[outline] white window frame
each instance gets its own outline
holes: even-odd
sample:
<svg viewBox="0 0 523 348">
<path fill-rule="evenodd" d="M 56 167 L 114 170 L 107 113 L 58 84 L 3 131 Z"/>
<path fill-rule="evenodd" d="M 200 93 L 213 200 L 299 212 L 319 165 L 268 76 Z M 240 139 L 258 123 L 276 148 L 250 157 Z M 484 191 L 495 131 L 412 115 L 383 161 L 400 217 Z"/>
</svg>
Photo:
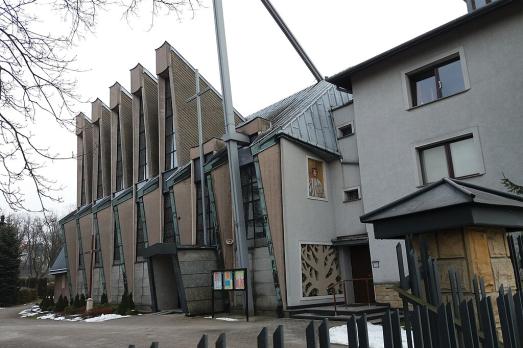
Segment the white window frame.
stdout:
<svg viewBox="0 0 523 348">
<path fill-rule="evenodd" d="M 424 59 L 420 62 L 401 71 L 401 76 L 404 99 L 404 105 L 406 110 L 412 110 L 461 94 L 467 91 L 471 88 L 470 83 L 466 59 L 464 50 L 462 46 L 449 50 L 448 50 Z M 464 90 L 449 96 L 440 98 L 430 102 L 415 106 L 413 106 L 412 94 L 410 80 L 410 76 L 425 69 L 429 68 L 429 67 L 440 63 L 453 57 L 454 56 L 458 56 L 460 60 L 462 73 L 463 74 Z"/>
<path fill-rule="evenodd" d="M 351 136 L 355 134 L 355 130 L 354 123 L 353 121 L 350 121 L 336 127 L 337 134 L 337 138 L 338 140 L 346 138 Z M 348 135 L 342 135 L 340 129 L 350 125 L 352 128 L 352 133 Z"/>
<path fill-rule="evenodd" d="M 358 201 L 362 199 L 361 192 L 361 186 L 355 186 L 353 187 L 344 188 L 343 191 L 343 203 L 348 203 Z M 352 190 L 357 190 L 358 194 L 358 198 L 354 200 L 348 200 L 346 197 L 346 193 Z"/>
<path fill-rule="evenodd" d="M 474 128 L 469 128 L 459 131 L 442 135 L 417 142 L 412 145 L 412 154 L 416 165 L 415 169 L 417 180 L 417 187 L 421 187 L 429 184 L 423 182 L 423 174 L 422 169 L 420 151 L 418 150 L 436 143 L 449 141 L 453 139 L 462 137 L 471 134 L 474 143 L 474 147 L 478 154 L 478 158 L 480 159 L 479 167 L 480 169 L 476 176 L 485 175 L 485 168 L 483 152 L 481 146 L 480 136 L 478 127 L 472 127 Z"/>
<path fill-rule="evenodd" d="M 328 193 L 327 172 L 327 163 L 323 160 L 306 154 L 305 167 L 306 179 L 305 192 L 307 199 L 313 200 L 324 201 L 328 201 Z M 309 191 L 308 186 L 309 186 L 308 165 L 308 160 L 311 159 L 322 163 L 323 165 L 323 176 L 324 188 L 325 198 L 315 197 L 309 195 Z"/>
</svg>

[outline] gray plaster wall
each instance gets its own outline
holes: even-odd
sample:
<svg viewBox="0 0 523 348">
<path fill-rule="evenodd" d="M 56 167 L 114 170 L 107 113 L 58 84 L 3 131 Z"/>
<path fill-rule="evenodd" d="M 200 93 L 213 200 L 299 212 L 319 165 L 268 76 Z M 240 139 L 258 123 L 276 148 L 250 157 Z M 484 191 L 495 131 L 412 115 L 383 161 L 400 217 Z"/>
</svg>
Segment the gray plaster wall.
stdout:
<svg viewBox="0 0 523 348">
<path fill-rule="evenodd" d="M 353 76 L 354 107 L 356 118 L 357 144 L 359 152 L 363 199 L 366 213 L 416 190 L 420 183 L 420 173 L 415 149 L 419 144 L 428 143 L 435 139 L 449 137 L 463 131 L 476 132 L 484 164 L 484 174 L 465 181 L 497 189 L 504 190 L 500 180 L 505 175 L 517 182 L 523 182 L 523 141 L 521 135 L 523 128 L 523 70 L 520 65 L 523 54 L 523 18 L 521 5 L 517 4 L 508 9 L 499 10 L 459 30 L 454 31 L 409 50 L 388 61 Z M 412 109 L 407 108 L 407 93 L 405 89 L 405 73 L 454 51 L 460 51 L 464 60 L 464 74 L 470 88 L 463 93 Z M 372 259 L 380 262 L 380 267 L 373 270 L 376 284 L 399 280 L 394 250 L 395 241 L 374 241 L 372 228 L 368 225 Z"/>
</svg>

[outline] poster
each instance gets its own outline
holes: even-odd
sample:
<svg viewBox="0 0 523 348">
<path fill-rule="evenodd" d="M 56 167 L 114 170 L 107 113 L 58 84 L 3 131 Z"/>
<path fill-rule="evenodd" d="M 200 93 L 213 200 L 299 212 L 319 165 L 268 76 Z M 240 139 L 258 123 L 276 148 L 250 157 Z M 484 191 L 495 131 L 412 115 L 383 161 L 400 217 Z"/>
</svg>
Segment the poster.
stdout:
<svg viewBox="0 0 523 348">
<path fill-rule="evenodd" d="M 224 272 L 223 273 L 223 289 L 226 290 L 233 290 L 233 272 L 231 271 L 226 271 Z"/>
<path fill-rule="evenodd" d="M 307 159 L 308 181 L 308 196 L 311 198 L 324 199 L 326 198 L 325 189 L 325 181 L 324 162 L 310 158 Z"/>
<path fill-rule="evenodd" d="M 234 273 L 234 288 L 238 290 L 244 290 L 245 288 L 245 271 L 243 270 L 236 270 Z"/>
<path fill-rule="evenodd" d="M 222 279 L 222 272 L 213 272 L 213 289 L 220 290 L 223 288 Z"/>
</svg>

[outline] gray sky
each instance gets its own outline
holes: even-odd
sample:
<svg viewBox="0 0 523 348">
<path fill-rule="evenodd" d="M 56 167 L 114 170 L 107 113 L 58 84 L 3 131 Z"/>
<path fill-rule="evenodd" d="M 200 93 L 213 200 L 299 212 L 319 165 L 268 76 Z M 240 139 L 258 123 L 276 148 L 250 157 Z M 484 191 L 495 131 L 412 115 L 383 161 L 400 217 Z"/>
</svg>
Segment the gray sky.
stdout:
<svg viewBox="0 0 523 348">
<path fill-rule="evenodd" d="M 272 0 L 273 4 L 322 74 L 328 76 L 334 74 L 466 13 L 466 6 L 464 0 L 403 0 L 399 1 L 325 0 L 319 1 L 297 0 Z M 156 17 L 151 29 L 151 16 L 147 14 L 125 21 L 119 8 L 112 8 L 99 13 L 98 22 L 92 33 L 84 33 L 84 37 L 70 50 L 78 56 L 77 66 L 86 71 L 75 75 L 78 82 L 78 92 L 84 100 L 93 101 L 98 97 L 108 105 L 109 99 L 109 86 L 118 81 L 129 90 L 131 69 L 139 62 L 151 72 L 155 72 L 155 49 L 165 41 L 169 42 L 220 91 L 220 84 L 211 0 L 203 0 L 205 7 L 197 10 L 194 17 L 189 13 L 179 21 L 174 15 Z M 233 100 L 236 109 L 246 116 L 314 83 L 314 79 L 265 9 L 259 0 L 224 0 L 224 8 Z M 76 203 L 76 169 L 74 160 L 46 162 L 45 173 L 63 187 L 61 194 L 64 203 L 49 204 L 61 216 L 70 211 Z M 64 155 L 69 155 L 77 150 L 75 136 L 49 120 L 39 123 L 33 132 L 39 142 Z M 37 202 L 29 182 L 23 185 L 28 205 L 36 207 Z M 87 103 L 78 105 L 78 110 L 90 116 L 91 106 Z M 0 209 L 6 209 L 5 203 L 0 200 Z M 146 7 L 142 13 L 149 13 Z"/>
</svg>

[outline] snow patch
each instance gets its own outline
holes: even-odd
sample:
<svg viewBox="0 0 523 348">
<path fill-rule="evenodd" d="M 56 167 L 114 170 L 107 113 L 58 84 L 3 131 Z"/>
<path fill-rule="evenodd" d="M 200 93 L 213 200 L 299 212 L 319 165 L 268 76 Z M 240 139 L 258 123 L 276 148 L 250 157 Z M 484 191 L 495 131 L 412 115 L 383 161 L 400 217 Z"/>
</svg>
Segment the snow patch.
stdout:
<svg viewBox="0 0 523 348">
<path fill-rule="evenodd" d="M 234 318 L 222 317 L 213 318 L 216 320 L 220 320 L 224 321 L 233 322 L 239 321 L 239 319 Z M 208 317 L 203 317 L 206 319 L 213 319 L 212 316 L 206 316 Z"/>
<path fill-rule="evenodd" d="M 21 311 L 19 314 L 22 318 L 31 317 L 38 315 L 43 313 L 38 305 L 35 305 L 27 309 Z"/>
<path fill-rule="evenodd" d="M 367 323 L 369 343 L 369 348 L 384 348 L 383 330 L 382 326 L 369 323 Z M 333 344 L 348 345 L 348 340 L 347 327 L 348 326 L 344 325 L 329 328 L 330 342 Z M 406 347 L 407 345 L 407 340 L 406 331 L 402 329 L 401 331 L 402 341 L 403 346 Z"/>
<path fill-rule="evenodd" d="M 117 319 L 129 317 L 128 315 L 123 316 L 118 314 L 103 314 L 101 315 L 96 317 L 90 318 L 83 320 L 86 322 L 100 322 Z"/>
</svg>

